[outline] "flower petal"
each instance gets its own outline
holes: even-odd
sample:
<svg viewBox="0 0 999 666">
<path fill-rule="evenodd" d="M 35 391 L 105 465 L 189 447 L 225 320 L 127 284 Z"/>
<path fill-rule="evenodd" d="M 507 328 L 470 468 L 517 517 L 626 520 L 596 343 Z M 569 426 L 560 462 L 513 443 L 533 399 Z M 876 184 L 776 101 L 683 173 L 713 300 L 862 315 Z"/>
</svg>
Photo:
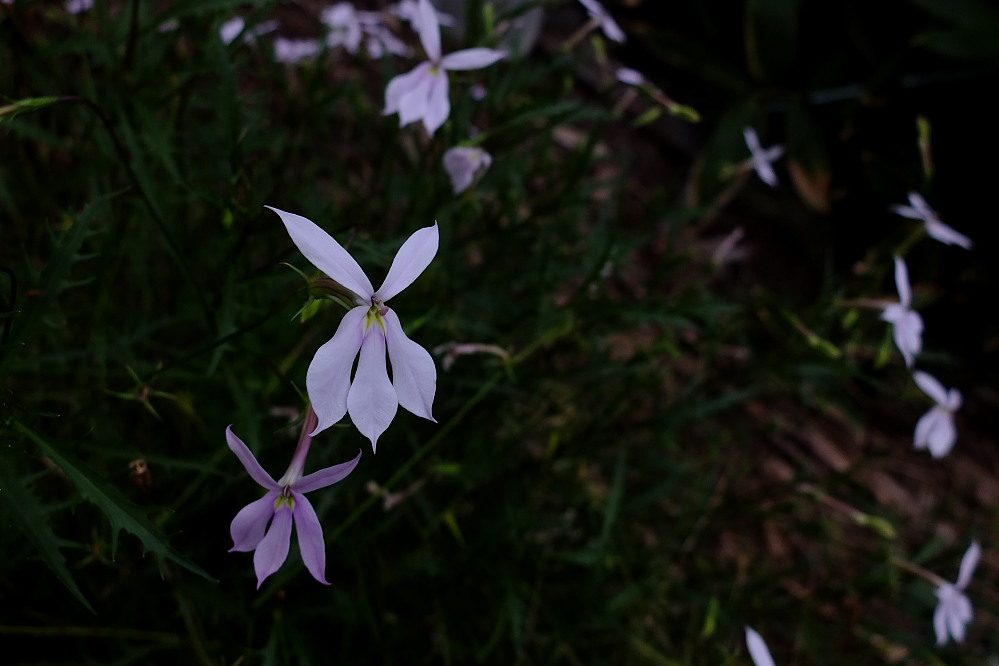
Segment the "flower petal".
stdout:
<svg viewBox="0 0 999 666">
<path fill-rule="evenodd" d="M 931 434 L 937 426 L 937 421 L 941 415 L 941 410 L 937 407 L 933 407 L 918 420 L 914 434 L 914 445 L 916 449 L 924 449 L 928 446 Z"/>
<path fill-rule="evenodd" d="M 939 405 L 947 405 L 947 392 L 944 386 L 934 377 L 923 371 L 916 371 L 912 374 L 914 380 L 921 390 Z"/>
<path fill-rule="evenodd" d="M 394 258 L 384 282 L 374 295 L 375 299 L 386 302 L 406 288 L 425 270 L 436 254 L 439 244 L 439 233 L 436 221 L 434 225 L 417 230 L 402 245 Z"/>
<path fill-rule="evenodd" d="M 917 219 L 922 220 L 923 216 L 920 211 L 910 206 L 896 205 L 889 206 L 889 210 L 903 217 L 910 219 Z"/>
<path fill-rule="evenodd" d="M 359 462 L 361 455 L 361 450 L 353 460 L 322 469 L 301 478 L 292 485 L 293 490 L 300 493 L 305 493 L 331 485 L 340 481 L 347 477 L 353 470 Z"/>
<path fill-rule="evenodd" d="M 378 323 L 373 323 L 361 346 L 357 370 L 347 398 L 348 411 L 353 422 L 360 432 L 371 440 L 374 452 L 378 437 L 385 431 L 393 419 L 398 407 L 398 400 L 395 390 L 388 378 L 386 367 L 386 346 L 384 333 Z"/>
<path fill-rule="evenodd" d="M 472 70 L 486 67 L 508 56 L 506 51 L 479 47 L 467 49 L 448 54 L 441 59 L 441 67 L 446 70 Z"/>
<path fill-rule="evenodd" d="M 280 494 L 280 490 L 270 490 L 261 498 L 247 505 L 237 513 L 230 526 L 230 532 L 234 543 L 229 552 L 247 552 L 255 549 L 264 537 L 267 525 L 274 513 L 274 503 Z"/>
<path fill-rule="evenodd" d="M 904 261 L 901 257 L 896 256 L 894 259 L 895 265 L 895 281 L 901 304 L 907 308 L 911 304 L 911 289 L 907 267 Z"/>
<path fill-rule="evenodd" d="M 962 590 L 966 588 L 980 559 L 981 553 L 981 548 L 978 542 L 974 541 L 969 547 L 963 557 L 960 567 L 959 575 L 956 583 L 956 587 Z"/>
<path fill-rule="evenodd" d="M 895 341 L 906 362 L 906 366 L 911 368 L 914 363 L 914 358 L 921 350 L 921 336 L 923 329 L 923 323 L 919 314 L 910 310 L 905 310 L 899 320 L 894 322 L 893 335 Z"/>
<path fill-rule="evenodd" d="M 302 216 L 282 211 L 269 206 L 264 206 L 279 215 L 294 243 L 306 258 L 328 276 L 365 300 L 369 298 L 373 291 L 370 282 L 358 264 L 340 244 L 313 222 Z"/>
<path fill-rule="evenodd" d="M 952 414 L 939 407 L 934 407 L 938 415 L 932 422 L 932 427 L 928 429 L 926 446 L 934 458 L 941 458 L 947 455 L 953 447 L 957 437 L 956 428 L 954 424 Z"/>
<path fill-rule="evenodd" d="M 956 245 L 966 249 L 971 249 L 972 243 L 970 238 L 962 234 L 945 224 L 937 220 L 930 219 L 925 221 L 925 228 L 928 235 L 938 241 L 950 245 Z"/>
<path fill-rule="evenodd" d="M 382 115 L 388 115 L 395 113 L 403 114 L 403 99 L 413 91 L 422 88 L 426 85 L 424 81 L 427 77 L 427 73 L 430 68 L 430 63 L 424 61 L 405 74 L 398 75 L 391 79 L 385 90 L 385 107 Z M 408 123 L 402 121 L 403 125 Z M 417 118 L 423 115 L 419 114 Z"/>
<path fill-rule="evenodd" d="M 344 315 L 333 337 L 318 349 L 308 369 L 306 381 L 307 391 L 319 421 L 313 435 L 333 425 L 347 413 L 347 398 L 350 386 L 350 376 L 354 361 L 362 344 L 364 321 L 369 306 L 357 306 Z"/>
<path fill-rule="evenodd" d="M 231 425 L 226 430 L 226 437 L 229 448 L 236 454 L 242 464 L 253 480 L 263 487 L 273 490 L 279 488 L 277 483 L 260 465 L 249 449 L 241 439 L 233 433 Z"/>
<path fill-rule="evenodd" d="M 254 566 L 258 581 L 258 590 L 265 579 L 279 569 L 284 562 L 288 554 L 293 518 L 293 511 L 288 507 L 284 506 L 276 511 L 269 530 L 257 546 L 254 556 Z"/>
<path fill-rule="evenodd" d="M 432 407 L 436 386 L 436 369 L 431 355 L 421 346 L 407 337 L 395 312 L 389 309 L 384 316 L 386 327 L 385 335 L 388 353 L 392 369 L 392 379 L 399 404 L 413 414 L 436 422 L 432 415 Z"/>
<path fill-rule="evenodd" d="M 428 92 L 426 109 L 423 118 L 424 127 L 431 136 L 444 124 L 450 114 L 449 83 L 446 71 L 439 68 L 434 75 Z"/>
<path fill-rule="evenodd" d="M 945 599 L 950 597 L 946 588 L 952 588 L 948 583 L 937 588 L 936 593 L 939 599 L 938 603 L 934 611 L 933 620 L 934 631 L 936 636 L 936 645 L 941 646 L 947 642 L 948 636 L 947 626 L 948 620 L 947 615 L 947 603 Z"/>
<path fill-rule="evenodd" d="M 311 504 L 304 495 L 292 490 L 291 495 L 295 502 L 294 519 L 300 552 L 303 561 L 312 576 L 319 582 L 325 585 L 329 584 L 325 578 L 325 544 L 322 529 L 317 515 Z"/>
<path fill-rule="evenodd" d="M 417 10 L 419 14 L 418 25 L 420 40 L 430 61 L 437 62 L 441 59 L 441 49 L 440 30 L 437 15 L 429 0 L 419 0 Z"/>
<path fill-rule="evenodd" d="M 747 626 L 745 629 L 747 648 L 753 661 L 756 666 L 776 666 L 764 640 L 758 632 Z"/>
</svg>

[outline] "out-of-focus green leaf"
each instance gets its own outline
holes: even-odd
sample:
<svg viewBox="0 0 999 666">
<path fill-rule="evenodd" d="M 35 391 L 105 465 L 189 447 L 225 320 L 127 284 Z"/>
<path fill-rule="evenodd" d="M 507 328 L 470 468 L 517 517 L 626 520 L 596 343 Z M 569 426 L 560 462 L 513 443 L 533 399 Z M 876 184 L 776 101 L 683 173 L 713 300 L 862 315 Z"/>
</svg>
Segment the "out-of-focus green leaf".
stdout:
<svg viewBox="0 0 999 666">
<path fill-rule="evenodd" d="M 0 123 L 13 118 L 22 113 L 36 111 L 58 103 L 62 99 L 58 97 L 40 97 L 38 98 L 30 98 L 16 101 L 0 107 Z"/>
</svg>

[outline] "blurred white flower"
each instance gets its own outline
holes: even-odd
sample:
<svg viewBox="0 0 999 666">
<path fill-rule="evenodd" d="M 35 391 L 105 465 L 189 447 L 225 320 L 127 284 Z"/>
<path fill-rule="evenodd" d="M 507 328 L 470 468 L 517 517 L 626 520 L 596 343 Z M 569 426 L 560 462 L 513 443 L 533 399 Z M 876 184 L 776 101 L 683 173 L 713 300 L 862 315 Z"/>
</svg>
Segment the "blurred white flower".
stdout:
<svg viewBox="0 0 999 666">
<path fill-rule="evenodd" d="M 323 10 L 320 16 L 320 21 L 330 30 L 325 43 L 330 49 L 342 46 L 350 53 L 356 53 L 360 46 L 362 38 L 362 28 L 358 13 L 352 4 L 348 2 L 339 2 Z"/>
<path fill-rule="evenodd" d="M 916 371 L 913 375 L 914 380 L 923 392 L 935 401 L 936 405 L 920 418 L 915 428 L 914 443 L 916 449 L 928 449 L 933 457 L 940 458 L 948 454 L 954 445 L 957 435 L 954 423 L 954 413 L 962 405 L 962 397 L 959 391 L 953 388 L 948 391 L 940 382 L 926 372 Z"/>
<path fill-rule="evenodd" d="M 915 355 L 921 351 L 921 337 L 923 329 L 923 322 L 919 314 L 911 309 L 911 288 L 906 265 L 903 259 L 895 256 L 895 280 L 900 301 L 885 308 L 881 316 L 882 320 L 892 323 L 894 340 L 904 359 L 907 367 L 912 367 Z"/>
<path fill-rule="evenodd" d="M 784 149 L 782 145 L 776 145 L 763 150 L 755 129 L 748 127 L 743 130 L 745 142 L 751 153 L 749 162 L 762 181 L 775 188 L 778 182 L 772 163 L 784 154 Z"/>
<path fill-rule="evenodd" d="M 312 39 L 291 39 L 279 36 L 274 39 L 273 45 L 275 60 L 278 62 L 288 64 L 296 64 L 306 59 L 314 57 L 322 51 L 322 42 Z"/>
<path fill-rule="evenodd" d="M 409 22 L 414 31 L 420 32 L 421 28 L 421 19 L 417 0 L 402 0 L 390 8 L 391 13 L 401 19 Z M 434 15 L 438 24 L 445 27 L 453 27 L 456 23 L 454 16 L 435 10 Z"/>
<path fill-rule="evenodd" d="M 398 38 L 387 28 L 382 25 L 372 25 L 364 28 L 367 35 L 365 44 L 368 55 L 372 58 L 381 58 L 386 53 L 404 57 L 409 57 L 413 55 L 413 50 Z"/>
<path fill-rule="evenodd" d="M 94 0 L 67 0 L 65 4 L 65 10 L 70 13 L 75 14 L 81 13 L 90 10 L 94 4 Z"/>
<path fill-rule="evenodd" d="M 931 237 L 945 244 L 956 245 L 969 250 L 972 246 L 972 241 L 967 237 L 941 222 L 937 214 L 925 201 L 921 195 L 915 192 L 910 192 L 908 196 L 910 206 L 894 205 L 890 206 L 891 211 L 904 217 L 923 221 L 927 234 Z"/>
<path fill-rule="evenodd" d="M 455 195 L 463 192 L 485 173 L 491 165 L 492 159 L 488 153 L 479 147 L 452 147 L 445 152 L 443 159 L 443 165 L 451 180 Z"/>
<path fill-rule="evenodd" d="M 579 0 L 587 11 L 592 20 L 598 24 L 606 36 L 613 41 L 620 43 L 625 42 L 625 34 L 603 6 L 596 0 Z"/>
<path fill-rule="evenodd" d="M 256 25 L 244 34 L 246 27 L 245 20 L 240 16 L 236 16 L 224 22 L 220 27 L 219 31 L 220 39 L 226 44 L 230 44 L 243 33 L 243 41 L 250 42 L 258 36 L 272 32 L 277 29 L 278 25 L 276 21 L 271 20 L 262 22 Z"/>
<path fill-rule="evenodd" d="M 963 593 L 970 581 L 981 555 L 981 548 L 977 542 L 973 542 L 963 556 L 957 581 L 954 585 L 947 583 L 939 584 L 935 592 L 939 601 L 932 617 L 938 646 L 945 644 L 950 636 L 956 642 L 963 642 L 967 625 L 972 621 L 973 613 L 970 601 Z"/>
<path fill-rule="evenodd" d="M 745 630 L 747 647 L 755 666 L 775 666 L 775 663 L 771 655 L 765 642 L 758 632 L 747 626 Z"/>
<path fill-rule="evenodd" d="M 615 75 L 618 81 L 627 85 L 638 86 L 646 85 L 647 82 L 643 74 L 631 68 L 622 67 L 615 70 Z"/>
</svg>

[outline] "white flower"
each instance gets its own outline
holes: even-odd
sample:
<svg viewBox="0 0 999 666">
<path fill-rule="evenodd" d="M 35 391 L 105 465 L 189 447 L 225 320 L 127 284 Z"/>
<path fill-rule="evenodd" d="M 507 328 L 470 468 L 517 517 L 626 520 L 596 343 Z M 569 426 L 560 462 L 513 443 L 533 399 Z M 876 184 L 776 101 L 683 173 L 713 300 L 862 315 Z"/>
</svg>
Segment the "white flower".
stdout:
<svg viewBox="0 0 999 666">
<path fill-rule="evenodd" d="M 745 141 L 750 151 L 751 156 L 749 161 L 759 177 L 766 183 L 775 188 L 778 182 L 772 163 L 784 154 L 784 149 L 782 145 L 776 145 L 766 149 L 762 147 L 755 129 L 747 126 L 743 131 Z"/>
<path fill-rule="evenodd" d="M 65 4 L 65 10 L 70 13 L 77 14 L 90 10 L 94 4 L 94 0 L 67 0 Z"/>
<path fill-rule="evenodd" d="M 474 181 L 482 176 L 487 169 L 491 166 L 492 158 L 486 151 L 477 147 L 452 147 L 445 152 L 443 159 L 443 165 L 451 180 L 455 194 L 459 194 L 471 186 Z"/>
<path fill-rule="evenodd" d="M 587 11 L 592 21 L 597 22 L 606 36 L 613 41 L 621 43 L 625 41 L 625 34 L 603 6 L 596 0 L 579 0 Z"/>
<path fill-rule="evenodd" d="M 421 28 L 421 16 L 416 0 L 402 0 L 390 8 L 391 13 L 401 19 L 409 22 L 411 26 L 415 31 L 420 32 Z M 434 16 L 437 22 L 440 26 L 453 27 L 456 23 L 454 16 L 434 10 Z"/>
<path fill-rule="evenodd" d="M 365 32 L 367 36 L 365 43 L 368 54 L 371 58 L 381 58 L 386 52 L 397 56 L 410 57 L 413 53 L 412 49 L 409 47 L 384 26 L 380 25 L 374 25 L 365 27 Z"/>
<path fill-rule="evenodd" d="M 220 27 L 219 31 L 220 39 L 226 44 L 230 44 L 238 37 L 243 34 L 246 27 L 245 20 L 240 16 L 236 16 L 224 22 Z M 272 32 L 277 29 L 278 25 L 276 21 L 271 20 L 259 23 L 246 33 L 243 38 L 245 42 L 250 42 L 258 36 Z"/>
<path fill-rule="evenodd" d="M 449 90 L 447 71 L 479 69 L 494 63 L 508 55 L 504 51 L 482 48 L 465 49 L 442 57 L 439 27 L 429 0 L 419 0 L 418 8 L 422 15 L 420 23 L 420 39 L 429 59 L 407 73 L 394 77 L 386 87 L 384 115 L 399 113 L 401 127 L 420 119 L 431 136 L 446 120 L 450 113 Z"/>
<path fill-rule="evenodd" d="M 946 390 L 942 384 L 928 373 L 917 371 L 913 373 L 914 380 L 923 392 L 935 401 L 936 405 L 920 418 L 915 428 L 914 443 L 916 449 L 928 449 L 933 457 L 940 458 L 948 454 L 954 445 L 957 435 L 954 423 L 954 412 L 962 405 L 962 396 L 957 389 Z"/>
<path fill-rule="evenodd" d="M 325 43 L 331 49 L 342 45 L 350 53 L 357 53 L 362 39 L 362 28 L 358 13 L 352 4 L 348 2 L 339 2 L 323 10 L 320 16 L 321 21 L 330 31 Z"/>
<path fill-rule="evenodd" d="M 292 39 L 279 36 L 275 38 L 273 43 L 274 55 L 276 61 L 281 63 L 290 64 L 296 64 L 306 59 L 314 57 L 322 51 L 322 43 L 317 40 L 311 39 Z"/>
<path fill-rule="evenodd" d="M 911 309 L 911 291 L 906 264 L 902 258 L 895 256 L 895 280 L 900 302 L 886 307 L 881 316 L 883 320 L 893 324 L 893 334 L 896 345 L 902 354 L 907 367 L 912 367 L 915 355 L 921 351 L 921 337 L 923 329 L 923 323 L 919 314 Z"/>
<path fill-rule="evenodd" d="M 935 591 L 938 601 L 933 618 L 933 623 L 938 645 L 944 645 L 950 636 L 956 642 L 963 642 L 967 625 L 972 621 L 973 613 L 970 601 L 963 593 L 970 581 L 981 555 L 981 548 L 977 542 L 973 542 L 963 556 L 957 581 L 954 585 L 947 583 L 940 584 Z"/>
<path fill-rule="evenodd" d="M 756 666 L 775 666 L 775 663 L 771 655 L 765 642 L 758 632 L 747 626 L 745 629 L 747 648 L 753 661 Z"/>
<path fill-rule="evenodd" d="M 647 81 L 642 73 L 634 69 L 623 67 L 615 70 L 615 75 L 618 81 L 625 84 L 638 87 L 646 85 Z"/>
<path fill-rule="evenodd" d="M 968 250 L 972 247 L 972 241 L 966 236 L 956 231 L 947 225 L 941 222 L 936 212 L 930 208 L 921 195 L 915 192 L 910 192 L 908 196 L 910 206 L 894 205 L 890 206 L 891 211 L 904 217 L 923 221 L 927 235 L 945 244 L 957 245 Z"/>
<path fill-rule="evenodd" d="M 437 252 L 439 237 L 437 224 L 418 230 L 399 248 L 381 288 L 375 291 L 361 268 L 345 249 L 323 230 L 306 218 L 267 206 L 280 216 L 296 246 L 309 261 L 332 279 L 353 293 L 355 306 L 345 314 L 334 336 L 318 350 L 307 372 L 307 391 L 319 421 L 314 434 L 332 426 L 348 413 L 358 430 L 370 439 L 374 450 L 379 436 L 387 429 L 400 405 L 416 415 L 435 422 L 431 412 L 436 386 L 436 369 L 430 353 L 406 336 L 398 317 L 385 303 L 408 286 L 424 271 Z M 392 368 L 391 383 L 386 368 L 386 351 Z M 350 377 L 356 356 L 358 360 L 353 382 Z"/>
</svg>

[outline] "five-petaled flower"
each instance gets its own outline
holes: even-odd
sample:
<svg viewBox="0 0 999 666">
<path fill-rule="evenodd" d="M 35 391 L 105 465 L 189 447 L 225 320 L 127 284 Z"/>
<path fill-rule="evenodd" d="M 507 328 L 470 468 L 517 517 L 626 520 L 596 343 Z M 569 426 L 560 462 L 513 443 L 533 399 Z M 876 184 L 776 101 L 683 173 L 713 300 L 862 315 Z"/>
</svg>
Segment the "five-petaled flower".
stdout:
<svg viewBox="0 0 999 666">
<path fill-rule="evenodd" d="M 889 305 L 884 309 L 881 318 L 885 321 L 892 323 L 894 340 L 904 359 L 907 367 L 912 367 L 915 355 L 921 351 L 921 337 L 923 329 L 923 323 L 919 314 L 911 309 L 911 302 L 912 294 L 906 265 L 903 259 L 895 256 L 895 280 L 900 301 Z"/>
<path fill-rule="evenodd" d="M 745 142 L 750 151 L 751 156 L 748 162 L 756 172 L 760 179 L 772 187 L 776 187 L 779 181 L 771 164 L 784 154 L 784 148 L 781 144 L 764 149 L 754 128 L 746 127 L 743 131 Z"/>
<path fill-rule="evenodd" d="M 947 455 L 955 443 L 957 435 L 954 423 L 954 412 L 962 405 L 962 396 L 956 388 L 948 390 L 937 380 L 926 372 L 916 371 L 913 375 L 914 380 L 923 392 L 935 401 L 936 405 L 920 418 L 915 428 L 914 443 L 917 449 L 928 449 L 933 457 L 940 458 Z"/>
<path fill-rule="evenodd" d="M 319 420 L 315 434 L 336 423 L 347 413 L 359 431 L 370 439 L 374 451 L 379 435 L 387 429 L 400 405 L 412 413 L 432 421 L 432 405 L 436 388 L 436 370 L 432 357 L 425 349 L 405 335 L 398 316 L 385 303 L 411 284 L 427 267 L 437 252 L 439 237 L 437 224 L 416 231 L 400 248 L 381 287 L 375 290 L 359 265 L 341 245 L 311 221 L 301 216 L 268 207 L 280 216 L 296 246 L 310 262 L 351 293 L 355 306 L 345 314 L 334 336 L 318 350 L 307 372 L 307 390 Z M 350 376 L 355 357 L 359 357 L 353 383 Z M 391 383 L 386 368 L 386 350 L 392 369 Z"/>
<path fill-rule="evenodd" d="M 446 151 L 443 157 L 443 165 L 451 180 L 453 188 L 455 194 L 459 194 L 470 187 L 474 181 L 481 177 L 492 164 L 492 157 L 483 149 L 476 147 L 452 147 Z"/>
<path fill-rule="evenodd" d="M 492 64 L 507 56 L 506 51 L 483 48 L 472 48 L 442 56 L 439 24 L 433 8 L 428 0 L 419 0 L 418 7 L 421 17 L 419 21 L 419 35 L 428 59 L 407 73 L 394 77 L 386 87 L 384 115 L 398 113 L 401 127 L 422 118 L 425 129 L 431 135 L 444 124 L 450 113 L 448 71 L 478 69 Z"/>
<path fill-rule="evenodd" d="M 910 192 L 908 196 L 910 206 L 898 205 L 889 206 L 891 211 L 904 217 L 923 221 L 926 232 L 931 237 L 945 244 L 956 245 L 969 250 L 972 246 L 972 241 L 966 236 L 958 232 L 949 226 L 941 222 L 936 212 L 926 202 L 921 195 L 915 192 Z"/>
<path fill-rule="evenodd" d="M 607 37 L 613 41 L 620 43 L 625 42 L 625 34 L 603 6 L 596 0 L 579 0 L 589 14 L 592 22 L 599 26 Z"/>
<path fill-rule="evenodd" d="M 775 663 L 764 640 L 758 632 L 747 626 L 745 629 L 746 642 L 751 658 L 756 666 L 775 666 Z"/>
<path fill-rule="evenodd" d="M 970 581 L 981 555 L 981 548 L 977 542 L 973 542 L 963 556 L 957 581 L 952 585 L 948 583 L 940 583 L 935 591 L 938 601 L 933 618 L 933 623 L 938 645 L 946 644 L 949 636 L 959 643 L 964 640 L 967 625 L 971 622 L 973 615 L 972 605 L 964 592 Z"/>
<path fill-rule="evenodd" d="M 307 413 L 298 444 L 291 463 L 281 479 L 276 481 L 263 469 L 244 442 L 232 432 L 230 425 L 225 432 L 229 448 L 235 453 L 253 480 L 267 489 L 267 493 L 238 512 L 231 524 L 230 530 L 233 542 L 230 552 L 254 551 L 254 563 L 258 590 L 264 580 L 280 568 L 288 554 L 293 522 L 296 528 L 302 559 L 312 576 L 321 583 L 328 584 L 325 578 L 325 544 L 321 527 L 316 512 L 304 494 L 336 483 L 348 476 L 360 460 L 361 452 L 351 461 L 332 466 L 303 476 L 304 469 L 312 438 L 311 432 L 316 424 L 316 416 L 310 407 Z"/>
</svg>

